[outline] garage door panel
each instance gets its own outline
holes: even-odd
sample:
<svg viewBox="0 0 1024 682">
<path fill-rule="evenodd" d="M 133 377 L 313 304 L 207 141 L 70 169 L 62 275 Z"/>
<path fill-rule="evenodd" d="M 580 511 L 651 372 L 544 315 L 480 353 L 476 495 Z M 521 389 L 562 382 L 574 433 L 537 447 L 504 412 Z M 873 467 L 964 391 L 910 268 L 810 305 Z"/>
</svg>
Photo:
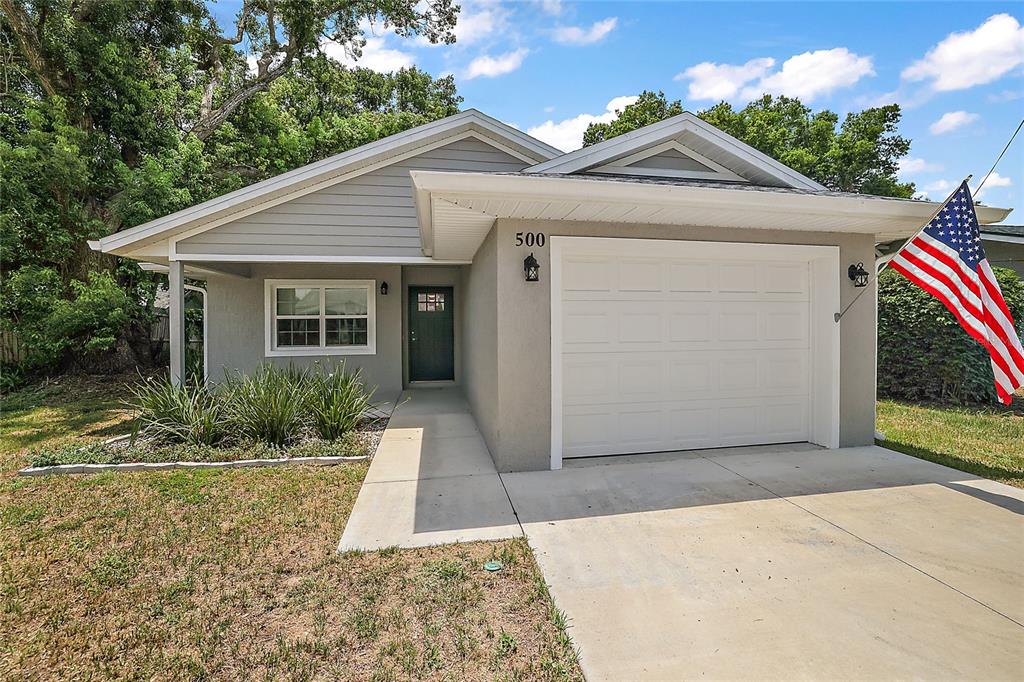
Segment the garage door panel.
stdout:
<svg viewBox="0 0 1024 682">
<path fill-rule="evenodd" d="M 562 436 L 564 457 L 809 440 L 811 400 L 810 269 L 808 260 L 773 258 L 697 258 L 683 257 L 684 242 L 636 245 L 636 240 L 618 240 L 623 246 L 602 244 L 592 248 L 615 252 L 570 254 L 562 258 L 562 286 L 558 292 L 562 323 L 560 358 L 562 369 Z M 722 252 L 734 246 L 749 252 L 750 245 L 722 245 Z"/>
<path fill-rule="evenodd" d="M 563 401 L 565 405 L 587 405 L 611 403 L 618 401 L 647 401 L 660 402 L 691 399 L 708 400 L 735 398 L 770 399 L 807 395 L 809 391 L 809 363 L 806 351 L 801 349 L 762 349 L 753 356 L 748 349 L 712 349 L 703 351 L 648 353 L 641 354 L 627 352 L 566 354 L 563 358 Z"/>
</svg>

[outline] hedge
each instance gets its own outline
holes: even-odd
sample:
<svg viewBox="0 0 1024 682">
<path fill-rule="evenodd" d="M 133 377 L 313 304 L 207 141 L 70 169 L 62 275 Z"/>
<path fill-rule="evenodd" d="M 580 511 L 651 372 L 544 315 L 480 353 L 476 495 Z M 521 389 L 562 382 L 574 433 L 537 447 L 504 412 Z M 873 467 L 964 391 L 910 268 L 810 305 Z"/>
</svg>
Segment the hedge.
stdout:
<svg viewBox="0 0 1024 682">
<path fill-rule="evenodd" d="M 878 317 L 878 373 L 877 384 L 879 397 L 960 404 L 997 402 L 988 353 L 961 328 L 957 320 L 937 299 L 910 282 L 894 270 L 886 270 L 879 276 Z M 1024 284 L 1014 271 L 1003 268 L 993 268 L 1019 333 L 1024 332 Z"/>
</svg>

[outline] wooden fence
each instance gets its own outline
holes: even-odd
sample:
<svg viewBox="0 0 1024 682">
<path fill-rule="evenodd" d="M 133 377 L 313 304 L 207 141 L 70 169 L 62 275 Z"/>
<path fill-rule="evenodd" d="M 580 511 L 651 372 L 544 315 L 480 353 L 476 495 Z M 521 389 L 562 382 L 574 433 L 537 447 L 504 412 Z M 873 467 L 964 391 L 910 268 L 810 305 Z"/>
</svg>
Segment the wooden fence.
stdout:
<svg viewBox="0 0 1024 682">
<path fill-rule="evenodd" d="M 18 336 L 13 332 L 8 330 L 0 329 L 0 364 L 15 364 L 21 361 L 25 355 L 25 349 Z"/>
</svg>

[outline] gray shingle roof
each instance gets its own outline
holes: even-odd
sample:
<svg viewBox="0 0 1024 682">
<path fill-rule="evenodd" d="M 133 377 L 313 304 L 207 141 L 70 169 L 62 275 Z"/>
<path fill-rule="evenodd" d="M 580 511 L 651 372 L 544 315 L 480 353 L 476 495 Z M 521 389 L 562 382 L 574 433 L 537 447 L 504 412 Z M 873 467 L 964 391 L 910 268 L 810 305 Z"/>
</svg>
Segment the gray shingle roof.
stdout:
<svg viewBox="0 0 1024 682">
<path fill-rule="evenodd" d="M 985 225 L 981 227 L 980 232 L 984 234 L 1004 235 L 1009 236 L 1024 237 L 1024 226 L 1020 225 L 1013 225 L 993 224 L 991 225 Z"/>
</svg>

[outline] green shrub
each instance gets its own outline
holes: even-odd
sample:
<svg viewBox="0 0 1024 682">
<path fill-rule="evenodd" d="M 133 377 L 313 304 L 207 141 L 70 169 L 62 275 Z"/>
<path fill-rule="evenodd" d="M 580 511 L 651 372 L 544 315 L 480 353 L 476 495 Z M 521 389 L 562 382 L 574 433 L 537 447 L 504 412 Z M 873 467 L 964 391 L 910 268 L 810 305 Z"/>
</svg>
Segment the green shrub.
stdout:
<svg viewBox="0 0 1024 682">
<path fill-rule="evenodd" d="M 279 447 L 295 442 L 301 436 L 305 423 L 305 393 L 310 383 L 309 372 L 291 366 L 281 368 L 271 364 L 263 364 L 250 374 L 236 373 L 228 376 L 225 383 L 226 409 L 232 429 L 237 436 L 267 443 Z"/>
<path fill-rule="evenodd" d="M 305 392 L 306 408 L 312 427 L 319 437 L 329 441 L 336 440 L 355 428 L 365 417 L 371 406 L 370 400 L 375 389 L 367 389 L 364 385 L 359 371 L 347 373 L 343 362 L 333 372 L 328 373 L 322 369 L 309 375 L 307 388 Z"/>
<path fill-rule="evenodd" d="M 910 282 L 897 272 L 887 269 L 879 278 L 878 313 L 878 357 L 877 384 L 879 396 L 917 401 L 964 403 L 997 401 L 988 352 L 963 330 L 954 316 L 934 297 Z M 993 268 L 1019 333 L 1024 329 L 1024 284 L 1012 269 Z"/>
<path fill-rule="evenodd" d="M 218 395 L 204 384 L 191 382 L 176 387 L 167 377 L 158 379 L 148 378 L 135 388 L 133 397 L 129 404 L 138 411 L 135 436 L 139 434 L 158 442 L 198 445 L 214 445 L 221 441 L 226 434 L 224 421 L 225 413 L 223 402 Z"/>
</svg>

